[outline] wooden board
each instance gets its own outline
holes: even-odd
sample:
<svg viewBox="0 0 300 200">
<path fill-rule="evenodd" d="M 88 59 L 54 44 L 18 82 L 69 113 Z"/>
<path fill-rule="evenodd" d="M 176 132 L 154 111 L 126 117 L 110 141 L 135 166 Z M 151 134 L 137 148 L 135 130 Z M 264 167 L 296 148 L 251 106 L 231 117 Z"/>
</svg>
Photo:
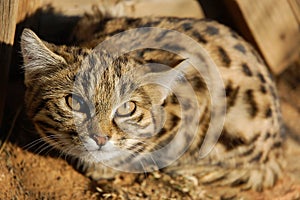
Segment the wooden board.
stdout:
<svg viewBox="0 0 300 200">
<path fill-rule="evenodd" d="M 245 36 L 251 41 L 253 40 L 256 44 L 267 63 L 271 69 L 275 74 L 278 74 L 284 70 L 291 62 L 295 60 L 300 49 L 300 31 L 299 29 L 300 25 L 295 13 L 299 12 L 299 7 L 295 9 L 295 5 L 299 5 L 299 0 L 227 0 L 225 1 L 230 11 L 232 17 L 236 22 L 238 27 L 244 36 Z M 294 5 L 292 9 L 291 5 Z"/>
<path fill-rule="evenodd" d="M 41 4 L 41 0 L 19 0 L 18 11 L 17 23 L 19 23 L 23 21 L 28 17 L 34 14 L 37 9 L 40 8 Z"/>
<path fill-rule="evenodd" d="M 292 9 L 297 20 L 300 25 L 300 0 L 288 0 L 289 3 L 291 8 Z"/>
<path fill-rule="evenodd" d="M 4 111 L 5 101 L 7 91 L 9 74 L 10 69 L 12 64 L 16 64 L 16 62 L 10 62 L 17 59 L 12 60 L 13 52 L 14 52 L 13 48 L 15 48 L 14 41 L 19 41 L 19 35 L 16 35 L 16 28 L 18 23 L 23 22 L 27 17 L 31 15 L 36 11 L 40 4 L 40 0 L 0 0 L 0 66 L 1 70 L 0 77 L 0 126 L 2 126 L 2 119 Z M 19 52 L 16 54 L 19 55 Z"/>
<path fill-rule="evenodd" d="M 0 64 L 1 68 L 0 79 L 0 127 L 2 124 L 2 120 L 4 109 L 5 102 L 6 92 L 8 77 L 9 68 L 11 59 L 12 48 L 13 46 L 16 26 L 18 6 L 18 0 L 1 0 L 0 3 L 0 59 Z"/>
<path fill-rule="evenodd" d="M 187 17 L 202 18 L 204 15 L 201 8 L 195 0 L 141 0 L 78 0 L 67 1 L 57 0 L 42 0 L 42 5 L 51 5 L 55 10 L 60 12 L 65 15 L 78 16 L 82 15 L 86 12 L 91 12 L 93 6 L 97 7 L 101 10 L 104 10 L 116 17 L 119 16 L 142 17 L 143 16 L 170 16 Z"/>
</svg>

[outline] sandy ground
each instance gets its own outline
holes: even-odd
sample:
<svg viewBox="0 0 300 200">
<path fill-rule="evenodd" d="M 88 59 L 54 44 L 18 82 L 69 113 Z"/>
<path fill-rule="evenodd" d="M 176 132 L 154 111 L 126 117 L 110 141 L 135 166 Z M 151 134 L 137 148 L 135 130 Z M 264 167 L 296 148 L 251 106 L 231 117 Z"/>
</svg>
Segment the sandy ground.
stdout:
<svg viewBox="0 0 300 200">
<path fill-rule="evenodd" d="M 38 138 L 22 110 L 18 113 L 19 107 L 14 105 L 22 105 L 22 95 L 18 95 L 25 90 L 20 81 L 9 85 L 8 108 L 6 112 L 5 121 L 6 126 L 2 131 L 0 139 L 0 200 L 15 199 L 95 199 L 224 199 L 273 199 L 292 200 L 300 199 L 300 125 L 299 121 L 300 117 L 300 56 L 298 61 L 276 79 L 281 100 L 282 111 L 286 127 L 285 140 L 285 150 L 286 166 L 284 170 L 283 175 L 274 188 L 261 192 L 245 191 L 241 191 L 237 188 L 233 188 L 211 187 L 203 185 L 199 185 L 193 177 L 186 179 L 179 177 L 174 178 L 158 172 L 134 176 L 131 174 L 123 174 L 110 181 L 92 181 L 73 168 L 67 158 L 48 148 L 41 142 L 36 145 L 30 145 L 30 143 Z"/>
</svg>

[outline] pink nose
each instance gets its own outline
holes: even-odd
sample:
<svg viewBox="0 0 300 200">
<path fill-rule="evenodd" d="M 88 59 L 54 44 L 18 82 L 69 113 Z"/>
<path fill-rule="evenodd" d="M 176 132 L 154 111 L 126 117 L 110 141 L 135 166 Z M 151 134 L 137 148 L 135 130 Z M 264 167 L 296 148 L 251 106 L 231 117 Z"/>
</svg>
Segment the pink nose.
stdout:
<svg viewBox="0 0 300 200">
<path fill-rule="evenodd" d="M 106 144 L 109 138 L 108 136 L 104 135 L 95 134 L 91 134 L 90 137 L 96 142 L 98 146 L 102 146 Z"/>
</svg>

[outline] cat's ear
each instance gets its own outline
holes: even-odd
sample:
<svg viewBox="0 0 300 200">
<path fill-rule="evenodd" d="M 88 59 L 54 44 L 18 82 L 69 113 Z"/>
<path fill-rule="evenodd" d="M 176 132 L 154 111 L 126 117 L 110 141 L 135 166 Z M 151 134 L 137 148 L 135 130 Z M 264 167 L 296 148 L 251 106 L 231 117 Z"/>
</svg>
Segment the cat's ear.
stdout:
<svg viewBox="0 0 300 200">
<path fill-rule="evenodd" d="M 185 60 L 182 60 L 182 61 L 172 68 L 166 71 L 150 74 L 145 77 L 146 83 L 150 83 L 147 89 L 152 94 L 151 96 L 155 103 L 160 105 L 163 104 L 164 100 L 172 93 L 181 92 L 186 89 L 182 87 L 187 81 L 185 76 L 185 72 L 189 69 L 191 65 Z"/>
<path fill-rule="evenodd" d="M 65 59 L 62 57 L 52 52 L 44 43 L 34 32 L 29 29 L 24 29 L 22 34 L 21 37 L 21 50 L 24 62 L 25 76 L 25 81 L 37 74 L 45 74 L 50 72 L 54 70 L 56 67 L 66 63 Z"/>
</svg>

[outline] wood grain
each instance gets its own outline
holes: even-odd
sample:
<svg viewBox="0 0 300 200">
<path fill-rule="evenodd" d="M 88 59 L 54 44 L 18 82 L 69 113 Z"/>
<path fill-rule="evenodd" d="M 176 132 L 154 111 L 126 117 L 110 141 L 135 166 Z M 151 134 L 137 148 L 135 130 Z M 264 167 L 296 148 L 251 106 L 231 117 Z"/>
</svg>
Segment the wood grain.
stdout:
<svg viewBox="0 0 300 200">
<path fill-rule="evenodd" d="M 68 16 L 75 16 L 82 15 L 86 12 L 91 12 L 93 6 L 104 9 L 114 16 L 127 16 L 132 17 L 155 16 L 173 16 L 182 17 L 203 18 L 204 16 L 201 8 L 195 0 L 141 0 L 101 0 L 74 0 L 70 1 L 54 0 L 41 0 L 43 5 L 51 5 L 55 10 L 63 13 Z"/>
<path fill-rule="evenodd" d="M 12 47 L 13 46 L 15 33 L 16 25 L 18 10 L 18 0 L 4 0 L 0 1 L 0 34 L 0 65 L 1 68 L 0 81 L 0 127 L 2 124 L 2 120 L 4 109 L 5 100 L 8 77 L 9 68 L 11 59 Z"/>
<path fill-rule="evenodd" d="M 23 21 L 28 17 L 32 15 L 37 9 L 41 7 L 41 0 L 19 0 L 18 11 L 17 23 L 19 23 Z"/>
<path fill-rule="evenodd" d="M 231 11 L 231 15 L 234 15 L 233 19 L 240 22 L 237 23 L 242 33 L 248 37 L 250 41 L 253 39 L 267 63 L 271 69 L 276 74 L 278 74 L 284 70 L 290 63 L 296 59 L 299 52 L 300 38 L 300 33 L 299 29 L 300 25 L 295 13 L 297 12 L 297 8 L 292 8 L 290 2 L 295 1 L 293 4 L 300 6 L 295 2 L 300 0 L 291 0 L 287 1 L 281 0 L 276 1 L 272 0 L 227 0 L 226 3 Z M 238 17 L 237 12 L 242 15 Z M 241 21 L 246 24 L 242 25 L 241 26 Z"/>
</svg>

